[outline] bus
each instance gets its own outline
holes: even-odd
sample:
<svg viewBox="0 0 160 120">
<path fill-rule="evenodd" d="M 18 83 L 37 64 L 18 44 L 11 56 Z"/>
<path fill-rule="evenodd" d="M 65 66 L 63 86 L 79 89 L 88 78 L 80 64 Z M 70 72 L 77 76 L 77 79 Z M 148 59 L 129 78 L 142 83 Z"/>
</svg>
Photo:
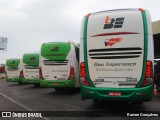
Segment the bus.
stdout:
<svg viewBox="0 0 160 120">
<path fill-rule="evenodd" d="M 79 45 L 75 43 L 68 42 L 51 42 L 49 43 L 44 43 L 41 48 L 40 59 L 40 74 L 42 81 L 41 79 L 40 85 L 44 87 L 52 87 L 56 89 L 54 90 L 62 90 L 67 88 L 69 89 L 76 88 L 80 88 L 79 73 Z"/>
<path fill-rule="evenodd" d="M 152 32 L 151 19 L 149 12 L 140 8 L 138 9 L 121 9 L 104 11 L 93 13 L 88 14 L 83 18 L 82 23 L 81 29 L 80 52 L 80 70 L 81 90 L 81 94 L 82 100 L 88 99 L 92 99 L 96 103 L 102 101 L 122 101 L 140 104 L 151 100 L 153 92 L 153 84 L 154 76 L 153 78 L 154 68 L 154 53 Z"/>
<path fill-rule="evenodd" d="M 0 64 L 0 80 L 2 77 L 2 79 L 6 78 L 5 69 L 5 64 Z"/>
<path fill-rule="evenodd" d="M 34 84 L 35 87 L 39 87 L 40 85 L 39 70 L 39 54 L 37 53 L 27 53 L 29 54 L 24 54 L 23 57 L 23 70 L 24 78 L 22 79 L 22 83 L 27 84 Z"/>
<path fill-rule="evenodd" d="M 0 64 L 0 73 L 5 73 L 5 64 Z"/>
<path fill-rule="evenodd" d="M 22 68 L 22 60 L 17 58 L 12 58 L 14 59 L 7 59 L 6 62 L 5 66 L 6 76 L 6 81 L 9 82 L 19 82 L 17 83 L 22 84 L 23 73 Z"/>
</svg>

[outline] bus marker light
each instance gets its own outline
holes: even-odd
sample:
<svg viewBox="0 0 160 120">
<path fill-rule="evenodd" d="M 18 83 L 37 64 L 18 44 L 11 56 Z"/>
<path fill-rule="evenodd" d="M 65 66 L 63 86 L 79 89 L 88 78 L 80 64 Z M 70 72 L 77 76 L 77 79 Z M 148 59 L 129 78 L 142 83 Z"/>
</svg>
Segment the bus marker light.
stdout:
<svg viewBox="0 0 160 120">
<path fill-rule="evenodd" d="M 74 69 L 71 65 L 70 70 L 70 74 L 68 78 L 68 80 L 71 80 L 75 78 Z"/>
<path fill-rule="evenodd" d="M 143 82 L 142 83 L 141 87 L 143 87 L 149 85 L 153 83 L 153 68 L 152 61 L 147 60 L 146 65 L 145 78 Z"/>
<path fill-rule="evenodd" d="M 86 86 L 90 86 L 90 85 L 87 79 L 86 78 L 86 71 L 84 62 L 81 62 L 80 67 L 80 71 L 81 79 L 81 83 Z"/>
<path fill-rule="evenodd" d="M 22 69 L 20 72 L 20 76 L 18 77 L 23 77 L 24 79 L 24 74 Z"/>
</svg>

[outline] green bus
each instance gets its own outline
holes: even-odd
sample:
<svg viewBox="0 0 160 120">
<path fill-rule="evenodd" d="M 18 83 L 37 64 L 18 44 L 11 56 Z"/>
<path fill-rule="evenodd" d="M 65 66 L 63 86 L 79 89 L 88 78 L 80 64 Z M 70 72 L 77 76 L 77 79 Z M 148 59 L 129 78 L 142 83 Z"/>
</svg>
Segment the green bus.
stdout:
<svg viewBox="0 0 160 120">
<path fill-rule="evenodd" d="M 14 58 L 12 59 L 7 59 L 6 61 L 5 68 L 6 74 L 6 78 L 7 82 L 18 82 L 20 85 L 22 82 L 23 75 L 22 70 L 22 63 L 21 59 Z"/>
<path fill-rule="evenodd" d="M 56 90 L 60 90 L 66 88 L 80 88 L 79 73 L 79 69 L 78 65 L 79 61 L 79 44 L 67 42 L 51 42 L 49 43 L 44 43 L 41 48 L 40 59 L 40 75 L 42 80 L 41 81 L 40 85 L 44 87 L 52 87 L 56 89 Z"/>
<path fill-rule="evenodd" d="M 23 71 L 24 77 L 22 81 L 24 84 L 34 84 L 35 88 L 36 87 L 40 86 L 39 69 L 39 54 L 37 53 L 27 53 L 29 54 L 24 54 L 23 57 L 23 61 L 22 63 L 23 67 Z"/>
<path fill-rule="evenodd" d="M 151 101 L 153 92 L 154 54 L 153 39 L 152 32 L 151 19 L 148 11 L 144 10 L 140 8 L 141 9 L 127 9 L 111 10 L 93 13 L 87 15 L 83 18 L 82 25 L 80 47 L 80 65 L 81 89 L 81 93 L 82 99 L 92 99 L 95 103 L 103 100 L 108 101 L 126 101 L 136 103 L 142 103 L 146 101 Z"/>
</svg>

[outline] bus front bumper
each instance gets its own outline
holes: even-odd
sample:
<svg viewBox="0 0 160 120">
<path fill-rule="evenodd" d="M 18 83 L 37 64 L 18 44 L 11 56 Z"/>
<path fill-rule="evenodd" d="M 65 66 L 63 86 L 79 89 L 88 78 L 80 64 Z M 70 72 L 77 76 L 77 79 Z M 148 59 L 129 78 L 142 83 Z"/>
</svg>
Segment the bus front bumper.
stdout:
<svg viewBox="0 0 160 120">
<path fill-rule="evenodd" d="M 66 88 L 71 87 L 75 87 L 75 80 L 41 80 L 40 85 L 42 87 L 48 87 L 59 88 L 63 88 L 68 87 Z"/>
<path fill-rule="evenodd" d="M 115 101 L 150 101 L 152 99 L 153 91 L 153 84 L 150 85 L 145 87 L 137 88 L 102 88 L 90 87 L 82 85 L 81 86 L 81 96 L 82 100 L 89 99 L 98 100 Z M 118 96 L 112 96 L 108 94 L 111 92 L 118 92 L 122 94 Z"/>
<path fill-rule="evenodd" d="M 28 79 L 24 78 L 22 81 L 23 84 L 40 84 L 40 82 L 41 80 L 37 78 L 38 79 Z"/>
<path fill-rule="evenodd" d="M 6 78 L 6 81 L 9 82 L 21 82 L 22 80 L 22 78 Z"/>
</svg>

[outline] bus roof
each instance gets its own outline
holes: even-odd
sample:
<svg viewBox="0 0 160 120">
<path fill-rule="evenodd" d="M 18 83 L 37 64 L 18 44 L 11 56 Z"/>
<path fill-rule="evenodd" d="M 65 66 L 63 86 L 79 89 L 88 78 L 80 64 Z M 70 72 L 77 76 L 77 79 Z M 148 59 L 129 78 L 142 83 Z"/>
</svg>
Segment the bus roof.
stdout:
<svg viewBox="0 0 160 120">
<path fill-rule="evenodd" d="M 41 50 L 41 56 L 42 56 L 47 59 L 52 60 L 65 60 L 67 56 L 71 50 L 71 44 L 66 42 L 48 42 L 50 43 L 46 43 L 42 45 Z"/>
<path fill-rule="evenodd" d="M 124 9 L 118 9 L 108 10 L 102 11 L 91 13 L 89 14 L 93 15 L 105 12 L 109 12 L 122 11 L 145 11 L 141 8 L 128 8 Z"/>
<path fill-rule="evenodd" d="M 20 59 L 14 58 L 12 59 L 7 59 L 6 62 L 6 66 L 10 68 L 17 68 L 18 67 L 20 63 Z"/>
<path fill-rule="evenodd" d="M 29 54 L 24 54 L 23 57 L 23 62 L 28 65 L 37 65 L 35 66 L 39 65 L 39 54 L 37 53 L 27 53 Z"/>
</svg>

